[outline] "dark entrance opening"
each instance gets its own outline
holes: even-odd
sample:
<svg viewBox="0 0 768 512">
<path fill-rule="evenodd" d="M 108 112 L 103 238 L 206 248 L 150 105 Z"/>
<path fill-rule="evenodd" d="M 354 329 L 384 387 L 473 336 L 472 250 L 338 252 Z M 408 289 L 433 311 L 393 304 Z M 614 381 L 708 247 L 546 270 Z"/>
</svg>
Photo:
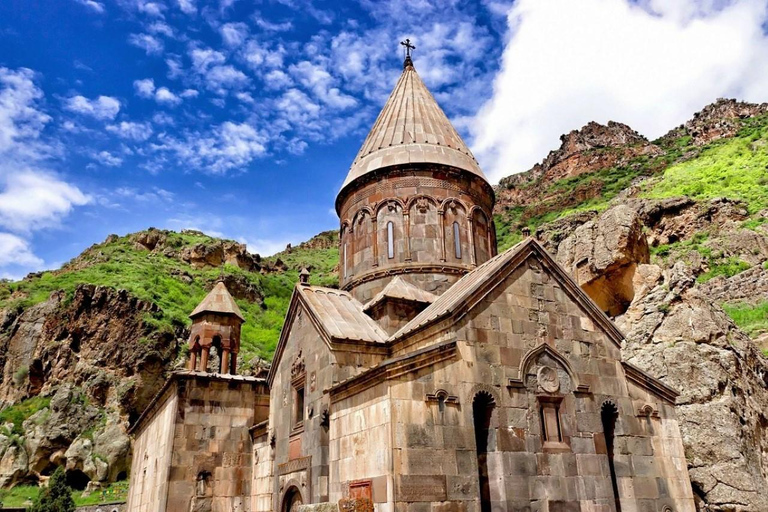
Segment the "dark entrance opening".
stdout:
<svg viewBox="0 0 768 512">
<path fill-rule="evenodd" d="M 67 470 L 66 473 L 66 481 L 67 485 L 76 490 L 81 491 L 85 490 L 90 480 L 90 478 L 83 472 L 79 470 Z"/>
<path fill-rule="evenodd" d="M 480 392 L 475 397 L 473 401 L 473 414 L 477 453 L 478 475 L 480 495 L 480 512 L 492 512 L 491 502 L 487 458 L 489 450 L 492 412 L 495 405 L 495 401 L 491 395 L 484 392 Z"/>
<path fill-rule="evenodd" d="M 281 512 L 290 512 L 295 511 L 298 506 L 303 504 L 302 498 L 300 492 L 297 487 L 293 486 L 289 488 L 284 497 Z"/>
<path fill-rule="evenodd" d="M 615 429 L 616 423 L 618 416 L 618 411 L 615 405 L 610 402 L 605 402 L 601 409 L 601 416 L 605 439 L 611 480 L 615 503 L 615 508 L 617 512 L 621 512 L 621 508 L 614 462 L 614 451 Z"/>
</svg>

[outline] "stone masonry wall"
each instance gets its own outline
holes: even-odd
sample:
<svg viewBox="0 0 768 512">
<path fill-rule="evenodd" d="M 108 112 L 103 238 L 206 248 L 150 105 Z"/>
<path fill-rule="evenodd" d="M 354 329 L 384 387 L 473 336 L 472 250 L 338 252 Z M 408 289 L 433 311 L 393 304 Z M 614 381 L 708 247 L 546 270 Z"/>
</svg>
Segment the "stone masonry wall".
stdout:
<svg viewBox="0 0 768 512">
<path fill-rule="evenodd" d="M 768 271 L 759 265 L 728 278 L 722 277 L 715 278 L 699 286 L 702 293 L 715 302 L 734 302 L 741 301 L 753 303 L 768 299 Z"/>
<path fill-rule="evenodd" d="M 266 383 L 240 377 L 224 378 L 206 375 L 198 375 L 179 383 L 179 409 L 175 426 L 173 453 L 168 488 L 168 501 L 167 512 L 199 512 L 223 510 L 238 512 L 247 511 L 250 507 L 252 460 L 252 446 L 249 427 L 266 417 Z"/>
<path fill-rule="evenodd" d="M 668 504 L 676 511 L 693 511 L 693 502 L 673 408 L 650 396 L 641 397 L 657 417 L 638 413 L 637 397 L 631 397 L 617 346 L 537 261 L 529 259 L 467 314 L 464 320 L 439 334 L 437 328 L 403 351 L 411 351 L 443 339 L 457 339 L 460 359 L 407 377 L 392 389 L 396 448 L 401 453 L 396 459 L 396 502 L 400 510 L 419 510 L 425 501 L 438 508 L 447 500 L 460 510 L 477 511 L 478 480 L 463 477 L 477 471 L 472 405 L 478 394 L 491 398 L 494 404 L 489 437 L 488 471 L 490 475 L 490 500 L 502 511 L 532 506 L 561 509 L 569 503 L 580 503 L 582 511 L 612 507 L 613 494 L 600 410 L 608 400 L 618 411 L 615 444 L 617 477 L 621 485 L 622 510 L 660 510 Z M 560 441 L 554 443 L 544 438 L 542 403 L 558 402 Z M 460 403 L 457 416 L 446 401 L 443 415 L 437 422 L 427 396 L 437 394 L 440 389 Z M 545 391 L 540 379 L 543 372 L 558 382 L 557 388 Z"/>
<path fill-rule="evenodd" d="M 448 285 L 437 289 L 437 293 L 441 293 L 467 270 L 487 260 L 494 251 L 495 241 L 489 226 L 491 222 L 492 196 L 485 181 L 465 174 L 434 169 L 407 172 L 401 171 L 388 173 L 376 180 L 363 183 L 346 195 L 341 204 L 340 281 L 342 288 L 349 289 L 357 299 L 366 302 L 385 286 L 391 277 L 391 272 L 400 273 L 449 274 L 452 278 Z M 390 258 L 388 243 L 390 221 L 392 224 L 393 252 Z M 454 222 L 458 229 L 458 240 L 454 233 Z"/>
<path fill-rule="evenodd" d="M 153 512 L 157 510 L 165 510 L 167 495 L 169 470 L 171 463 L 175 429 L 174 428 L 178 404 L 178 396 L 174 388 L 166 393 L 165 402 L 159 405 L 155 414 L 148 425 L 137 433 L 134 444 L 134 453 L 130 479 L 128 503 L 126 510 L 130 512 Z"/>
</svg>

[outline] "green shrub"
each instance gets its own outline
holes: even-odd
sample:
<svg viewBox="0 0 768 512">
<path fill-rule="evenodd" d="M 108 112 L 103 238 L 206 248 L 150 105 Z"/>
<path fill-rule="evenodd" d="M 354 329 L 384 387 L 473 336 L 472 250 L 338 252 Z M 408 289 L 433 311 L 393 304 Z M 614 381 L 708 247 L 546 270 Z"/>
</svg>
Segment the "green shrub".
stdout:
<svg viewBox="0 0 768 512">
<path fill-rule="evenodd" d="M 26 366 L 21 366 L 13 375 L 13 379 L 14 383 L 17 387 L 21 387 L 26 384 L 29 374 L 29 368 Z"/>
<path fill-rule="evenodd" d="M 768 301 L 764 301 L 755 305 L 742 303 L 734 304 L 724 304 L 723 308 L 737 326 L 749 335 L 753 335 L 762 332 L 768 331 Z"/>
<path fill-rule="evenodd" d="M 15 405 L 4 408 L 0 412 L 0 424 L 13 423 L 12 433 L 21 436 L 25 433 L 22 425 L 24 421 L 37 412 L 50 406 L 50 398 L 38 397 L 34 397 L 23 401 Z"/>
<path fill-rule="evenodd" d="M 75 512 L 75 504 L 70 487 L 67 485 L 65 473 L 63 467 L 58 467 L 49 480 L 48 487 L 44 489 L 36 499 L 34 504 L 29 510 L 29 512 Z"/>
<path fill-rule="evenodd" d="M 750 268 L 750 264 L 735 257 L 730 257 L 710 264 L 710 270 L 698 276 L 697 281 L 700 283 L 704 283 L 716 277 L 721 276 L 730 277 L 740 273 Z"/>
</svg>

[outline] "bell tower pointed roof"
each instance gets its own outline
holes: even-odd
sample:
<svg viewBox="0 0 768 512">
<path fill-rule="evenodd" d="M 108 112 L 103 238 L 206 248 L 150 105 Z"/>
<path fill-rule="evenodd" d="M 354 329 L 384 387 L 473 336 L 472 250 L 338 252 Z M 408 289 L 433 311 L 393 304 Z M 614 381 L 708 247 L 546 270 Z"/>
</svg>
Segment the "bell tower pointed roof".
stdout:
<svg viewBox="0 0 768 512">
<path fill-rule="evenodd" d="M 206 313 L 215 313 L 229 315 L 234 315 L 242 321 L 245 321 L 240 309 L 232 297 L 223 281 L 219 280 L 213 288 L 198 306 L 194 310 L 189 316 L 193 319 L 199 315 Z"/>
<path fill-rule="evenodd" d="M 446 165 L 467 171 L 485 180 L 485 177 L 472 153 L 417 73 L 409 54 L 405 60 L 402 74 L 357 155 L 342 186 L 342 190 L 355 180 L 379 169 L 396 165 L 426 163 Z"/>
</svg>

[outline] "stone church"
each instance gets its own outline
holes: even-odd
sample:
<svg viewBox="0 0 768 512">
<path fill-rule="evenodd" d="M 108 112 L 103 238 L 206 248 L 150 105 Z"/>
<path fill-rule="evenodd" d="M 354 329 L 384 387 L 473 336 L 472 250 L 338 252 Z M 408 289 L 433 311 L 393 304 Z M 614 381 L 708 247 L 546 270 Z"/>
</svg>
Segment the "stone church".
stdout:
<svg viewBox="0 0 768 512">
<path fill-rule="evenodd" d="M 361 510 L 382 512 L 599 511 L 683 512 L 695 509 L 674 403 L 677 391 L 621 360 L 622 333 L 537 242 L 530 237 L 498 255 L 492 215 L 495 194 L 471 152 L 421 80 L 409 55 L 399 80 L 351 166 L 335 203 L 340 220 L 339 290 L 309 285 L 309 272 L 303 271 L 295 288 L 270 371 L 264 378 L 235 375 L 243 317 L 223 283 L 218 283 L 192 315 L 188 370 L 173 373 L 132 429 L 135 439 L 128 508 L 130 512 Z"/>
</svg>

